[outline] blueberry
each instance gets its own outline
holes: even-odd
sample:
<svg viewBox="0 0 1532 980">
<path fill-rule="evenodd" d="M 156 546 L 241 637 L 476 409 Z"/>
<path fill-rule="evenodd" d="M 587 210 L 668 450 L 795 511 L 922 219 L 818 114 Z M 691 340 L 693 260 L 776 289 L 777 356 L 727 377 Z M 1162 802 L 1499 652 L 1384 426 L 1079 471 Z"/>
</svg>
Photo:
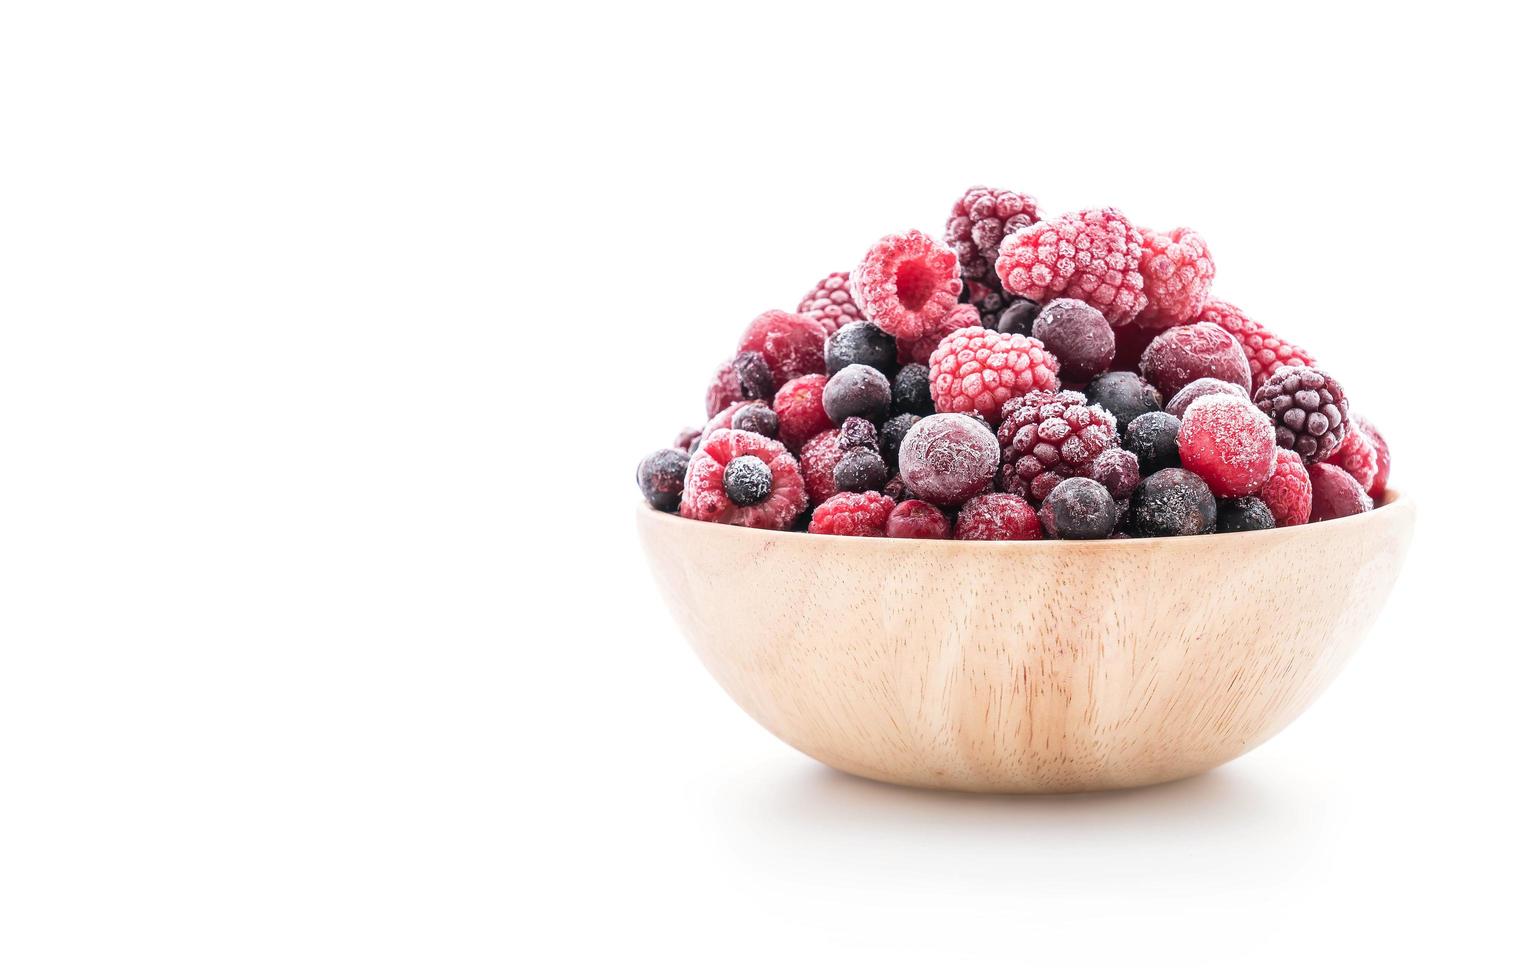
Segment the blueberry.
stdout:
<svg viewBox="0 0 1532 980">
<path fill-rule="evenodd" d="M 1218 501 L 1216 528 L 1219 533 L 1270 529 L 1275 527 L 1275 520 L 1269 508 L 1259 497 L 1249 496 Z"/>
<path fill-rule="evenodd" d="M 823 406 L 828 416 L 838 423 L 852 416 L 857 416 L 877 422 L 887 417 L 891 403 L 891 386 L 886 376 L 876 368 L 861 364 L 851 364 L 836 372 L 826 384 L 823 395 Z"/>
<path fill-rule="evenodd" d="M 772 488 L 772 475 L 766 463 L 754 456 L 738 456 L 728 463 L 723 473 L 723 484 L 726 495 L 737 505 L 750 506 L 760 503 L 770 495 Z"/>
<path fill-rule="evenodd" d="M 1118 507 L 1107 488 L 1093 480 L 1081 477 L 1072 477 L 1060 482 L 1048 495 L 1039 511 L 1039 516 L 1044 528 L 1050 537 L 1062 539 L 1096 539 L 1107 538 L 1112 534 L 1118 519 Z"/>
<path fill-rule="evenodd" d="M 685 474 L 689 460 L 687 452 L 673 448 L 667 448 L 651 453 L 642 460 L 637 470 L 636 479 L 642 494 L 648 503 L 657 510 L 673 512 L 679 508 Z"/>
<path fill-rule="evenodd" d="M 1181 422 L 1169 413 L 1154 411 L 1137 416 L 1127 427 L 1122 437 L 1122 447 L 1133 453 L 1138 459 L 1141 478 L 1170 467 L 1178 467 L 1181 463 L 1177 441 Z"/>
<path fill-rule="evenodd" d="M 909 413 L 919 416 L 934 414 L 935 409 L 930 390 L 929 370 L 926 364 L 907 364 L 896 373 L 892 386 L 892 410 L 897 414 Z"/>
<path fill-rule="evenodd" d="M 1125 432 L 1129 423 L 1140 415 L 1161 409 L 1162 403 L 1158 392 L 1135 372 L 1117 371 L 1099 375 L 1088 384 L 1084 391 L 1088 403 L 1099 405 L 1108 410 L 1116 419 L 1119 435 Z"/>
<path fill-rule="evenodd" d="M 910 413 L 897 415 L 885 422 L 879 431 L 878 446 L 885 461 L 891 467 L 897 468 L 900 447 L 910 428 L 920 419 L 917 415 Z"/>
<path fill-rule="evenodd" d="M 863 492 L 882 489 L 888 481 L 888 470 L 882 457 L 874 450 L 858 446 L 848 450 L 834 468 L 833 477 L 837 491 Z"/>
<path fill-rule="evenodd" d="M 732 418 L 731 428 L 755 433 L 775 439 L 779 429 L 779 418 L 773 410 L 759 405 L 748 405 L 735 412 Z"/>
<path fill-rule="evenodd" d="M 1039 304 L 1024 298 L 1018 298 L 1001 312 L 996 322 L 995 331 L 1004 334 L 1019 334 L 1030 336 L 1036 319 L 1040 310 Z"/>
<path fill-rule="evenodd" d="M 895 339 L 867 321 L 859 321 L 842 326 L 826 339 L 824 352 L 827 374 L 833 375 L 849 365 L 860 364 L 874 368 L 890 376 L 897 369 L 897 359 Z"/>
<path fill-rule="evenodd" d="M 1132 495 L 1130 517 L 1134 534 L 1141 537 L 1181 536 L 1210 533 L 1216 528 L 1217 508 L 1215 499 L 1204 481 L 1189 471 L 1177 467 L 1154 472 L 1142 481 Z"/>
</svg>

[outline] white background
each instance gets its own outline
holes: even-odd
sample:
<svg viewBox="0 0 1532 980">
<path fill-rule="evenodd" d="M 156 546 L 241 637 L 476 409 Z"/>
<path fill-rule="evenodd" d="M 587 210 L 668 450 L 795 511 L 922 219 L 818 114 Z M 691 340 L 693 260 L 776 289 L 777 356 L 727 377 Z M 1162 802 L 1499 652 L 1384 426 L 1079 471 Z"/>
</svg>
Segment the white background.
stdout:
<svg viewBox="0 0 1532 980">
<path fill-rule="evenodd" d="M 1525 968 L 1528 650 L 1525 625 L 1527 295 L 1526 60 L 1519 33 L 1482 3 L 1419 8 L 1030 4 L 588 6 L 283 3 L 7 4 L 0 16 L 0 969 L 4 977 L 669 976 L 1200 976 L 1353 973 L 1500 976 Z M 976 181 L 1030 191 L 1051 211 L 1111 203 L 1146 225 L 1197 227 L 1219 261 L 1217 292 L 1321 355 L 1392 442 L 1397 484 L 1419 496 L 1422 520 L 1409 566 L 1373 634 L 1329 693 L 1284 735 L 1219 772 L 1160 789 L 1080 798 L 990 799 L 912 793 L 834 775 L 777 743 L 728 702 L 685 648 L 650 586 L 632 534 L 634 462 L 700 418 L 705 378 L 755 313 L 792 304 L 824 273 L 850 266 L 876 236 L 914 226 L 938 233 L 951 200 Z"/>
</svg>

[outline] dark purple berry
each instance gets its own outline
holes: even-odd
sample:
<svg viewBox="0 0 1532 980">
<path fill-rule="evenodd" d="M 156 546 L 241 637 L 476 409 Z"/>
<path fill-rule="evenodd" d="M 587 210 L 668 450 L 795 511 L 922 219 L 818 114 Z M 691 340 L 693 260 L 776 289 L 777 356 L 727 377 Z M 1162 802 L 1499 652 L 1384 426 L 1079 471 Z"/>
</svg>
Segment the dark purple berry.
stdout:
<svg viewBox="0 0 1532 980">
<path fill-rule="evenodd" d="M 1339 383 L 1325 372 L 1313 367 L 1285 366 L 1277 370 L 1258 390 L 1253 399 L 1256 405 L 1274 421 L 1278 447 L 1295 450 L 1306 465 L 1323 460 L 1334 454 L 1345 437 L 1349 420 L 1349 403 Z"/>
<path fill-rule="evenodd" d="M 772 373 L 763 355 L 755 351 L 742 351 L 734 359 L 733 365 L 740 381 L 740 389 L 744 400 L 759 400 L 769 402 L 773 399 L 777 389 Z"/>
<path fill-rule="evenodd" d="M 1211 491 L 1202 479 L 1189 471 L 1178 468 L 1170 468 L 1153 473 L 1141 482 L 1131 498 L 1131 520 L 1133 533 L 1140 537 L 1158 537 L 1195 535 L 1212 532 L 1216 528 L 1217 512 L 1216 501 Z"/>
<path fill-rule="evenodd" d="M 1115 418 L 1119 435 L 1125 432 L 1128 424 L 1140 415 L 1161 409 L 1162 403 L 1158 391 L 1135 372 L 1118 371 L 1101 374 L 1088 383 L 1084 390 L 1088 403 L 1099 405 L 1111 413 Z"/>
<path fill-rule="evenodd" d="M 1140 481 L 1140 472 L 1138 459 L 1132 452 L 1119 448 L 1110 448 L 1102 451 L 1092 462 L 1090 477 L 1105 486 L 1114 499 L 1127 500 Z"/>
<path fill-rule="evenodd" d="M 643 496 L 652 507 L 658 510 L 672 512 L 679 508 L 685 475 L 689 460 L 688 454 L 680 449 L 668 448 L 651 453 L 642 460 L 637 469 L 636 480 Z"/>
<path fill-rule="evenodd" d="M 723 487 L 728 498 L 739 506 L 752 506 L 766 499 L 772 491 L 772 475 L 766 463 L 755 456 L 743 455 L 735 458 L 728 463 L 723 473 Z"/>
<path fill-rule="evenodd" d="M 845 451 L 858 446 L 875 450 L 878 445 L 878 428 L 871 421 L 854 415 L 843 422 L 839 433 L 838 446 Z"/>
<path fill-rule="evenodd" d="M 897 469 L 900 446 L 910 429 L 920 419 L 916 414 L 906 413 L 897 415 L 885 422 L 879 430 L 878 447 L 886 463 L 892 468 Z"/>
<path fill-rule="evenodd" d="M 774 439 L 778 436 L 779 418 L 773 410 L 761 405 L 748 405 L 735 412 L 732 418 L 731 428 L 756 433 Z"/>
<path fill-rule="evenodd" d="M 1250 394 L 1238 384 L 1214 378 L 1199 378 L 1190 382 L 1174 395 L 1165 406 L 1164 411 L 1181 419 L 1193 400 L 1205 395 L 1214 394 L 1227 394 L 1236 396 L 1243 400 L 1250 400 Z"/>
<path fill-rule="evenodd" d="M 1122 447 L 1137 456 L 1141 478 L 1156 472 L 1180 465 L 1178 441 L 1180 421 L 1168 413 L 1157 411 L 1140 415 L 1128 425 L 1122 437 Z"/>
<path fill-rule="evenodd" d="M 896 414 L 910 413 L 919 416 L 934 414 L 935 408 L 930 392 L 929 369 L 926 364 L 907 364 L 899 369 L 892 384 L 892 411 Z"/>
<path fill-rule="evenodd" d="M 838 491 L 862 492 L 883 489 L 889 478 L 887 467 L 882 457 L 874 450 L 858 446 L 848 450 L 835 467 L 833 473 L 835 485 Z"/>
<path fill-rule="evenodd" d="M 1032 337 L 1041 342 L 1060 362 L 1059 377 L 1067 382 L 1083 383 L 1108 369 L 1116 352 L 1115 335 L 1104 315 L 1081 300 L 1063 298 L 1053 300 L 1041 309 L 1032 325 Z"/>
<path fill-rule="evenodd" d="M 833 375 L 851 364 L 860 364 L 872 367 L 891 376 L 897 368 L 897 352 L 894 338 L 867 321 L 857 321 L 841 327 L 826 339 L 824 353 L 826 365 L 826 374 Z"/>
<path fill-rule="evenodd" d="M 1039 510 L 1039 517 L 1048 536 L 1061 539 L 1099 539 L 1109 537 L 1115 528 L 1118 517 L 1118 506 L 1107 488 L 1093 480 L 1082 477 L 1073 477 L 1060 482 L 1048 495 Z"/>
<path fill-rule="evenodd" d="M 1040 304 L 1028 299 L 1020 298 L 1014 301 L 1000 313 L 995 326 L 996 331 L 1003 334 L 1020 334 L 1031 337 L 1035 319 L 1039 316 Z"/>
<path fill-rule="evenodd" d="M 858 416 L 877 422 L 887 417 L 891 403 L 891 387 L 887 377 L 877 369 L 864 364 L 853 364 L 841 369 L 828 380 L 823 395 L 823 406 L 828 416 L 838 423 L 852 416 Z"/>
<path fill-rule="evenodd" d="M 1222 500 L 1217 503 L 1216 531 L 1221 533 L 1271 529 L 1275 526 L 1275 520 L 1269 508 L 1259 497 L 1249 496 Z"/>
</svg>

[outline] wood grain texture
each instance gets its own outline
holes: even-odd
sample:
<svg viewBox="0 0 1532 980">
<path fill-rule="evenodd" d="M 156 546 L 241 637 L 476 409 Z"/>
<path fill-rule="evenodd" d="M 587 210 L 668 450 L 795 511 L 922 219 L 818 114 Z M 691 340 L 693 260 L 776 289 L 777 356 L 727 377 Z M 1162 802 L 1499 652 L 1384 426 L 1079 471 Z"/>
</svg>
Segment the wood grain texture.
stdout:
<svg viewBox="0 0 1532 980">
<path fill-rule="evenodd" d="M 1069 792 L 1146 785 L 1201 773 L 1245 753 L 1286 726 L 1327 686 L 1374 620 L 1396 579 L 1412 534 L 1415 510 L 1411 499 L 1391 493 L 1387 503 L 1367 514 L 1299 528 L 1188 538 L 1087 542 L 953 542 L 846 538 L 749 530 L 691 521 L 641 508 L 637 525 L 656 580 L 682 630 L 718 682 L 751 716 L 787 743 L 837 770 L 898 784 L 981 792 Z"/>
</svg>

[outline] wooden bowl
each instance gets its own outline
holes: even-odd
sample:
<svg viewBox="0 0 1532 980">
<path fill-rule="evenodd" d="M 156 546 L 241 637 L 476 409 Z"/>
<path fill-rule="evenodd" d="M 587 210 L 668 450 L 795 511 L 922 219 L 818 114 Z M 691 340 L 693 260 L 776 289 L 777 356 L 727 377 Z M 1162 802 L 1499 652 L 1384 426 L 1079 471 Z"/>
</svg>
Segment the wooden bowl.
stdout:
<svg viewBox="0 0 1532 980">
<path fill-rule="evenodd" d="M 1371 625 L 1397 577 L 1412 534 L 1416 507 L 1394 492 L 1369 514 L 1292 528 L 1199 537 L 1076 542 L 961 542 L 851 538 L 751 530 L 688 520 L 641 508 L 639 533 L 661 591 L 680 626 L 712 675 L 744 710 L 782 740 L 831 767 L 872 779 L 919 787 L 1006 793 L 1071 792 L 1146 785 L 1199 774 L 1247 752 L 1289 724 L 1327 686 Z"/>
</svg>

